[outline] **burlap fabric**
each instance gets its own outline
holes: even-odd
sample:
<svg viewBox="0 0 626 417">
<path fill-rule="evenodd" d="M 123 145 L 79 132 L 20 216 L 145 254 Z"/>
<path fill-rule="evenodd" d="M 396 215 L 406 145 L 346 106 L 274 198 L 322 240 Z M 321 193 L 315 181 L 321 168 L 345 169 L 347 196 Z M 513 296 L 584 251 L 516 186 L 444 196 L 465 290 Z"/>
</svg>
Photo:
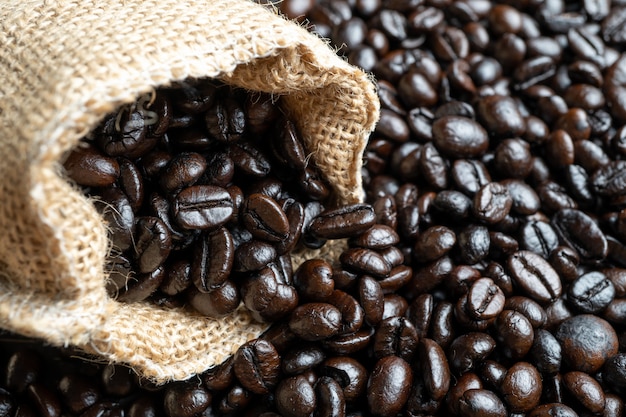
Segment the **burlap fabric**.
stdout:
<svg viewBox="0 0 626 417">
<path fill-rule="evenodd" d="M 334 189 L 338 202 L 351 202 L 360 199 L 360 163 L 367 136 L 378 117 L 378 104 L 373 85 L 364 74 L 337 57 L 323 41 L 262 7 L 245 0 L 19 0 L 0 1 L 0 250 L 0 326 L 15 332 L 41 338 L 55 345 L 73 345 L 92 353 L 99 353 L 105 360 L 125 363 L 157 383 L 188 378 L 227 358 L 241 344 L 264 330 L 243 311 L 221 320 L 208 319 L 183 311 L 164 310 L 145 303 L 125 305 L 107 298 L 104 286 L 106 277 L 103 266 L 109 245 L 104 224 L 91 203 L 62 177 L 61 162 L 69 150 L 108 113 L 153 88 L 190 77 L 216 77 L 236 86 L 283 96 L 285 107 L 300 127 L 308 149 Z"/>
</svg>

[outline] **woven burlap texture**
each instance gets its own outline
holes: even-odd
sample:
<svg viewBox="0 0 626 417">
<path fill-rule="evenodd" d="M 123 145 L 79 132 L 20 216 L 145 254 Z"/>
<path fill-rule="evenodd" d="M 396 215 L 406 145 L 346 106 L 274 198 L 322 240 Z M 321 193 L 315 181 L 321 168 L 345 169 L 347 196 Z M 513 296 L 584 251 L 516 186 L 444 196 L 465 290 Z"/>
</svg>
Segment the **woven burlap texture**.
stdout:
<svg viewBox="0 0 626 417">
<path fill-rule="evenodd" d="M 62 177 L 61 161 L 68 151 L 108 113 L 156 87 L 187 78 L 217 77 L 232 85 L 283 96 L 285 108 L 295 120 L 314 159 L 332 185 L 338 203 L 360 200 L 360 164 L 366 140 L 378 117 L 378 103 L 374 88 L 367 76 L 338 57 L 323 41 L 261 6 L 245 0 L 97 0 L 64 1 L 0 0 L 0 235 L 0 327 L 44 340 L 54 345 L 72 345 L 101 356 L 107 361 L 125 363 L 155 383 L 185 379 L 222 361 L 242 343 L 257 336 L 265 327 L 254 323 L 244 310 L 220 320 L 200 317 L 186 311 L 161 309 L 146 303 L 123 305 L 106 297 L 104 263 L 108 248 L 106 227 L 90 202 Z"/>
</svg>

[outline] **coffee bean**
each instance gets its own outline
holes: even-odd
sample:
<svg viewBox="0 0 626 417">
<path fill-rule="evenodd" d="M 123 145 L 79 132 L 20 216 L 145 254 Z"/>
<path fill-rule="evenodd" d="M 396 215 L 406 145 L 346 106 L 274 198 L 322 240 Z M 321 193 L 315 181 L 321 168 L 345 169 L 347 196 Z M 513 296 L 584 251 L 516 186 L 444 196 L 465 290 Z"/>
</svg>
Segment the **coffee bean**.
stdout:
<svg viewBox="0 0 626 417">
<path fill-rule="evenodd" d="M 539 403 L 542 390 L 542 384 L 540 375 L 536 368 L 527 362 L 516 362 L 508 371 L 503 381 L 501 389 L 504 400 L 510 410 L 514 412 L 525 412 L 533 410 Z"/>
<path fill-rule="evenodd" d="M 246 388 L 255 393 L 261 394 L 266 393 L 277 383 L 280 369 L 280 356 L 272 344 L 266 341 L 260 340 L 256 340 L 247 343 L 241 346 L 234 355 L 233 367 L 235 375 L 241 384 Z"/>
<path fill-rule="evenodd" d="M 99 150 L 90 145 L 77 148 L 70 153 L 64 163 L 64 167 L 67 173 L 68 177 L 80 185 L 91 187 L 105 187 L 114 183 L 120 175 L 120 167 L 118 163 L 115 159 L 102 154 Z"/>
<path fill-rule="evenodd" d="M 484 128 L 476 122 L 468 118 L 455 116 L 446 116 L 436 120 L 433 124 L 433 139 L 434 143 L 441 152 L 451 157 L 464 158 L 479 155 L 485 152 L 489 144 L 489 139 Z"/>
<path fill-rule="evenodd" d="M 604 234 L 595 222 L 587 215 L 581 211 L 572 209 L 563 209 L 556 213 L 552 220 L 552 224 L 562 240 L 576 251 L 583 259 L 590 260 L 600 260 L 606 257 L 608 249 L 608 244 Z"/>
<path fill-rule="evenodd" d="M 561 351 L 562 353 L 561 347 L 555 337 L 548 331 L 541 329 L 537 329 L 535 332 L 535 336 L 533 344 L 530 351 L 530 356 L 539 371 L 545 374 L 555 374 L 560 370 L 562 358 Z"/>
<path fill-rule="evenodd" d="M 233 238 L 226 228 L 223 227 L 213 232 L 205 234 L 193 251 L 193 256 L 189 274 L 197 289 L 202 292 L 208 292 L 221 286 L 229 276 L 233 265 L 235 252 Z"/>
<path fill-rule="evenodd" d="M 281 381 L 276 389 L 276 408 L 284 417 L 292 417 L 307 416 L 311 415 L 317 406 L 317 402 L 315 392 L 311 383 L 302 375 L 298 375 L 292 377 L 286 378 Z"/>
<path fill-rule="evenodd" d="M 558 328 L 555 334 L 561 345 L 562 349 L 564 362 L 573 369 L 584 372 L 594 372 L 601 368 L 607 359 L 617 353 L 618 346 L 617 335 L 611 325 L 600 317 L 584 314 L 572 317 L 564 321 Z"/>
<path fill-rule="evenodd" d="M 496 338 L 501 344 L 503 348 L 502 353 L 507 357 L 516 360 L 520 359 L 526 355 L 532 346 L 534 338 L 534 331 L 530 322 L 525 316 L 518 312 L 513 310 L 503 310 L 496 320 L 495 327 L 497 334 Z"/>
<path fill-rule="evenodd" d="M 391 266 L 387 262 L 380 254 L 369 249 L 359 248 L 352 248 L 343 252 L 340 256 L 341 264 L 345 267 L 354 271 L 373 275 L 373 276 L 381 278 L 388 276 L 391 271 Z"/>
<path fill-rule="evenodd" d="M 497 316 L 504 309 L 505 297 L 501 289 L 489 278 L 480 278 L 472 284 L 468 293 L 466 310 L 473 318 L 481 320 L 489 319 Z"/>
<path fill-rule="evenodd" d="M 138 271 L 141 273 L 149 273 L 155 270 L 162 264 L 169 254 L 172 246 L 170 233 L 164 223 L 159 219 L 155 217 L 141 217 L 136 220 L 134 243 L 135 241 L 135 255 L 138 265 Z"/>
<path fill-rule="evenodd" d="M 417 348 L 419 339 L 415 328 L 410 321 L 402 317 L 391 317 L 381 321 L 374 336 L 374 342 L 373 349 L 375 357 L 380 358 L 393 355 L 410 362 L 414 355 Z"/>
<path fill-rule="evenodd" d="M 396 356 L 387 356 L 380 359 L 375 365 L 369 377 L 367 385 L 367 395 L 368 405 L 372 413 L 377 416 L 386 417 L 394 416 L 399 413 L 408 399 L 413 377 L 413 373 L 408 363 Z"/>
<path fill-rule="evenodd" d="M 289 231 L 289 220 L 277 202 L 271 198 L 259 193 L 253 193 L 245 201 L 242 208 L 242 221 L 254 237 L 271 242 L 278 242 L 287 238 Z"/>
<path fill-rule="evenodd" d="M 340 310 L 328 303 L 306 303 L 296 308 L 291 315 L 289 322 L 290 329 L 298 336 L 306 340 L 312 341 L 325 339 L 338 334 L 341 328 L 341 322 L 342 318 Z"/>
<path fill-rule="evenodd" d="M 577 371 L 564 373 L 563 378 L 565 388 L 589 411 L 592 413 L 600 413 L 604 410 L 605 402 L 605 396 L 600 384 L 589 375 L 583 372 Z"/>
<path fill-rule="evenodd" d="M 451 368 L 455 371 L 458 376 L 473 369 L 480 361 L 484 359 L 492 352 L 496 345 L 495 339 L 485 333 L 471 332 L 460 336 L 453 340 L 448 350 L 448 358 Z"/>
<path fill-rule="evenodd" d="M 548 262 L 538 255 L 532 252 L 526 251 L 519 251 L 508 258 L 508 269 L 517 285 L 521 287 L 530 297 L 541 303 L 545 303 L 555 299 L 561 295 L 562 289 L 560 278 Z"/>
<path fill-rule="evenodd" d="M 491 416 L 496 417 L 503 417 L 507 415 L 506 409 L 504 405 L 497 395 L 491 391 L 483 389 L 469 389 L 463 393 L 459 403 L 459 415 L 465 417 Z"/>
<path fill-rule="evenodd" d="M 177 195 L 174 202 L 173 211 L 174 216 L 177 222 L 182 228 L 189 229 L 212 229 L 214 230 L 223 225 L 230 219 L 233 213 L 233 202 L 230 195 L 225 189 L 214 186 L 209 186 L 198 185 L 185 188 Z"/>
<path fill-rule="evenodd" d="M 556 415 L 564 417 L 574 417 L 578 415 L 573 409 L 564 404 L 558 403 L 547 403 L 549 404 L 544 404 L 537 407 L 528 414 L 529 417 L 541 417 L 556 416 Z"/>
<path fill-rule="evenodd" d="M 572 306 L 583 313 L 596 313 L 607 307 L 615 297 L 615 289 L 612 283 L 603 273 L 593 271 L 581 276 L 572 283 L 568 291 L 568 300 Z"/>
<path fill-rule="evenodd" d="M 319 237 L 329 239 L 333 239 L 354 236 L 366 231 L 375 223 L 375 215 L 373 207 L 363 204 L 356 204 L 339 209 L 326 211 L 317 216 L 311 223 L 309 227 L 310 232 Z"/>
<path fill-rule="evenodd" d="M 480 220 L 491 224 L 496 223 L 504 219 L 511 209 L 513 201 L 506 188 L 500 184 L 495 182 L 490 182 L 479 189 L 474 197 L 473 206 L 473 213 L 476 218 Z"/>
</svg>

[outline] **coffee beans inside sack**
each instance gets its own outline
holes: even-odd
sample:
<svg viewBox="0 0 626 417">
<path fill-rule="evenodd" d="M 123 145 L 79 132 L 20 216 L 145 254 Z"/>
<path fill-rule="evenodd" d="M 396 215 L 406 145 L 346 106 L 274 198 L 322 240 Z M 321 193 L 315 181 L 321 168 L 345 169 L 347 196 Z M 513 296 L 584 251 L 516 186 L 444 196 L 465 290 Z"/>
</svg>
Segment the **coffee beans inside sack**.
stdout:
<svg viewBox="0 0 626 417">
<path fill-rule="evenodd" d="M 347 238 L 369 229 L 376 222 L 373 207 L 361 203 L 332 210 L 329 204 L 330 190 L 304 145 L 295 126 L 270 95 L 246 92 L 214 81 L 198 80 L 158 89 L 111 114 L 70 153 L 64 164 L 68 176 L 92 198 L 106 221 L 112 246 L 108 264 L 110 274 L 107 287 L 110 296 L 121 302 L 135 302 L 147 299 L 164 306 L 189 305 L 202 314 L 217 318 L 233 312 L 241 302 L 259 319 L 273 321 L 287 314 L 298 305 L 298 288 L 307 286 L 313 272 L 327 281 L 318 298 L 326 297 L 333 289 L 330 266 L 324 263 L 294 277 L 291 252 L 320 248 L 329 239 Z M 394 231 L 379 228 L 373 239 L 399 241 Z"/>
</svg>

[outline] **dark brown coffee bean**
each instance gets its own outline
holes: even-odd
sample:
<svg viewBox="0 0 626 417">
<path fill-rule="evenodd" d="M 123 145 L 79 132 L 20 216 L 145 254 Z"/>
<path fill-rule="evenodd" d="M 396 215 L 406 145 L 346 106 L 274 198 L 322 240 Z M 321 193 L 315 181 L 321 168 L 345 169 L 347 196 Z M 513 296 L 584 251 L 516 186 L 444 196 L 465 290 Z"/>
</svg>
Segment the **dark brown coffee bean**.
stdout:
<svg viewBox="0 0 626 417">
<path fill-rule="evenodd" d="M 333 270 L 330 264 L 320 259 L 312 259 L 304 262 L 296 271 L 293 278 L 294 285 L 303 299 L 308 299 L 314 301 L 323 301 L 332 295 L 335 285 L 333 278 Z"/>
<path fill-rule="evenodd" d="M 381 255 L 369 249 L 359 248 L 349 248 L 340 255 L 341 264 L 346 268 L 354 271 L 372 275 L 381 278 L 388 276 L 391 271 L 391 267 Z"/>
<path fill-rule="evenodd" d="M 534 366 L 527 362 L 516 362 L 508 371 L 502 383 L 501 390 L 504 400 L 508 407 L 512 412 L 527 412 L 533 410 L 539 403 L 542 391 L 542 382 L 540 374 Z"/>
<path fill-rule="evenodd" d="M 342 386 L 344 397 L 347 403 L 352 403 L 360 398 L 365 392 L 367 381 L 367 372 L 365 367 L 353 358 L 346 356 L 337 356 L 325 359 L 320 370 L 320 374 L 332 377 Z"/>
<path fill-rule="evenodd" d="M 285 214 L 282 210 L 278 203 L 269 197 L 259 193 L 255 193 L 248 196 L 243 205 L 241 217 L 243 223 L 246 227 L 256 238 L 266 240 L 270 242 L 278 242 L 287 238 L 289 231 L 289 222 Z"/>
<path fill-rule="evenodd" d="M 135 226 L 136 220 L 130 201 L 124 193 L 118 189 L 110 187 L 101 192 L 101 201 L 95 201 L 96 208 L 101 212 L 109 230 L 109 238 L 114 248 L 120 251 L 124 251 L 130 248 L 133 243 L 133 234 L 136 228 Z"/>
<path fill-rule="evenodd" d="M 342 417 L 346 415 L 346 402 L 342 388 L 339 383 L 329 376 L 323 376 L 316 383 L 315 388 L 317 403 L 316 416 L 325 417 Z"/>
<path fill-rule="evenodd" d="M 134 159 L 146 154 L 157 145 L 158 137 L 148 135 L 148 126 L 145 122 L 143 113 L 137 109 L 133 110 L 126 108 L 120 111 L 119 115 L 113 115 L 105 120 L 101 126 L 96 131 L 96 143 L 105 154 L 112 157 L 123 156 L 130 159 Z"/>
<path fill-rule="evenodd" d="M 159 219 L 155 217 L 139 217 L 136 221 L 134 243 L 135 256 L 138 267 L 138 272 L 143 273 L 149 273 L 156 270 L 167 258 L 171 250 L 172 244 L 170 234 L 165 224 Z"/>
<path fill-rule="evenodd" d="M 40 382 L 34 382 L 27 387 L 26 394 L 29 401 L 33 406 L 39 416 L 46 417 L 61 417 L 62 407 L 60 401 L 53 391 L 48 388 L 47 386 Z"/>
<path fill-rule="evenodd" d="M 202 292 L 209 292 L 221 286 L 229 276 L 233 266 L 235 250 L 232 236 L 226 228 L 222 227 L 214 232 L 204 234 L 193 250 L 193 256 L 190 271 L 190 276 L 197 289 Z"/>
<path fill-rule="evenodd" d="M 497 332 L 497 339 L 502 345 L 502 353 L 507 357 L 515 360 L 519 360 L 527 354 L 532 346 L 534 338 L 534 330 L 529 320 L 522 314 L 516 311 L 510 310 L 503 310 L 496 320 L 495 324 L 495 328 Z"/>
<path fill-rule="evenodd" d="M 276 389 L 276 407 L 283 417 L 291 417 L 310 416 L 317 407 L 317 402 L 315 392 L 311 383 L 302 375 L 295 376 L 283 379 L 278 385 Z"/>
<path fill-rule="evenodd" d="M 129 303 L 141 301 L 147 298 L 157 290 L 162 283 L 165 277 L 165 269 L 163 265 L 157 267 L 154 271 L 147 273 L 140 274 L 135 278 L 128 280 L 122 291 L 120 291 L 116 299 L 117 301 Z"/>
<path fill-rule="evenodd" d="M 559 246 L 550 253 L 549 261 L 561 278 L 566 282 L 575 280 L 578 276 L 577 268 L 579 263 L 579 256 L 574 250 L 567 246 Z"/>
<path fill-rule="evenodd" d="M 80 374 L 70 374 L 61 378 L 58 383 L 58 390 L 61 395 L 63 403 L 74 413 L 79 414 L 100 400 L 100 396 L 99 387 L 92 381 Z"/>
<path fill-rule="evenodd" d="M 563 378 L 564 386 L 585 408 L 587 410 L 594 414 L 599 414 L 604 410 L 605 402 L 605 395 L 599 383 L 588 374 L 578 371 L 564 373 Z"/>
<path fill-rule="evenodd" d="M 235 256 L 233 266 L 234 270 L 243 272 L 259 270 L 267 265 L 277 258 L 276 248 L 267 242 L 251 240 L 241 244 L 235 251 Z"/>
<path fill-rule="evenodd" d="M 356 246 L 378 250 L 390 247 L 399 243 L 400 237 L 394 229 L 388 226 L 380 224 L 376 224 L 352 240 L 352 243 Z"/>
<path fill-rule="evenodd" d="M 247 308 L 253 311 L 260 312 L 264 312 L 277 296 L 279 283 L 272 269 L 268 268 L 264 268 L 259 271 L 251 275 L 241 284 L 240 288 L 242 299 Z"/>
<path fill-rule="evenodd" d="M 350 237 L 360 234 L 370 228 L 375 223 L 375 214 L 372 206 L 364 204 L 355 204 L 357 205 L 346 206 L 340 209 L 326 211 L 317 216 L 311 223 L 308 230 L 315 235 L 322 238 L 331 239 Z"/>
<path fill-rule="evenodd" d="M 307 303 L 299 306 L 292 313 L 289 320 L 289 327 L 296 335 L 305 340 L 313 341 L 327 339 L 339 333 L 341 329 L 341 322 L 342 318 L 340 310 L 331 304 L 325 303 Z"/>
<path fill-rule="evenodd" d="M 430 339 L 422 338 L 418 346 L 417 355 L 419 359 L 419 367 L 426 389 L 433 400 L 438 401 L 443 399 L 446 395 L 450 387 L 451 377 L 449 366 L 446 356 L 442 348 L 434 341 Z"/>
<path fill-rule="evenodd" d="M 509 97 L 497 95 L 492 95 L 479 100 L 477 107 L 477 115 L 482 122 L 486 130 L 495 136 L 504 137 L 521 136 L 525 131 L 526 125 L 513 99 Z"/>
<path fill-rule="evenodd" d="M 568 302 L 576 309 L 583 313 L 598 313 L 609 305 L 615 296 L 615 289 L 611 281 L 603 274 L 597 271 L 593 271 L 581 276 L 571 283 L 568 292 Z"/>
<path fill-rule="evenodd" d="M 489 278 L 480 278 L 472 284 L 468 293 L 466 310 L 473 318 L 481 320 L 489 319 L 497 316 L 504 309 L 505 297 L 501 289 Z"/>
<path fill-rule="evenodd" d="M 181 153 L 173 157 L 160 173 L 160 185 L 166 193 L 170 193 L 192 185 L 202 176 L 207 166 L 207 162 L 205 158 L 199 154 L 194 152 Z"/>
<path fill-rule="evenodd" d="M 413 378 L 413 373 L 409 364 L 399 357 L 393 356 L 387 356 L 377 361 L 369 377 L 367 385 L 367 398 L 369 408 L 374 415 L 382 417 L 390 417 L 394 416 L 400 412 L 408 399 Z"/>
<path fill-rule="evenodd" d="M 536 329 L 535 332 L 534 341 L 530 351 L 530 358 L 539 371 L 545 374 L 555 374 L 560 370 L 562 359 L 562 349 L 556 338 L 548 331 L 541 329 Z"/>
<path fill-rule="evenodd" d="M 106 187 L 114 183 L 120 175 L 120 166 L 116 160 L 103 154 L 96 148 L 90 145 L 76 147 L 69 155 L 64 163 L 64 167 L 67 173 L 68 177 L 80 185 L 90 187 Z"/>
<path fill-rule="evenodd" d="M 415 328 L 411 322 L 402 317 L 390 317 L 382 321 L 377 328 L 374 338 L 374 346 L 373 344 L 374 355 L 378 358 L 393 355 L 397 356 L 410 362 L 414 355 L 418 345 L 418 336 Z"/>
<path fill-rule="evenodd" d="M 505 309 L 517 311 L 526 317 L 535 329 L 543 327 L 546 322 L 547 318 L 545 310 L 536 302 L 529 298 L 521 296 L 515 296 L 511 297 L 508 297 L 505 302 Z"/>
<path fill-rule="evenodd" d="M 480 188 L 474 197 L 473 206 L 473 213 L 476 218 L 480 220 L 491 224 L 496 223 L 504 219 L 511 209 L 513 201 L 506 188 L 500 184 L 495 182 L 491 182 Z"/>
<path fill-rule="evenodd" d="M 485 167 L 480 161 L 459 159 L 455 161 L 452 167 L 452 177 L 460 191 L 471 196 L 478 192 L 481 188 L 491 182 L 491 178 L 489 173 Z"/>
<path fill-rule="evenodd" d="M 176 197 L 174 202 L 173 211 L 174 216 L 177 222 L 182 228 L 189 229 L 216 229 L 229 221 L 233 213 L 233 202 L 231 196 L 225 189 L 214 186 L 197 185 L 183 189 Z"/>
<path fill-rule="evenodd" d="M 626 33 L 624 33 L 623 24 L 626 19 L 626 7 L 620 6 L 622 7 L 616 7 L 611 9 L 611 13 L 602 21 L 602 36 L 605 42 L 610 43 L 618 43 L 626 41 Z"/>
<path fill-rule="evenodd" d="M 559 246 L 559 239 L 557 234 L 550 224 L 542 221 L 530 221 L 523 224 L 519 232 L 520 243 L 523 249 L 529 251 L 533 252 L 547 259 L 553 251 Z"/>
<path fill-rule="evenodd" d="M 451 157 L 462 158 L 472 157 L 480 155 L 487 150 L 489 143 L 489 139 L 484 128 L 473 120 L 464 117 L 452 116 L 446 116 L 436 120 L 433 124 L 433 139 L 434 143 L 441 152 Z"/>
<path fill-rule="evenodd" d="M 549 404 L 544 404 L 537 407 L 528 414 L 528 417 L 547 417 L 551 416 L 568 417 L 574 417 L 579 415 L 572 409 L 568 406 L 564 404 L 558 403 L 547 403 Z"/>
<path fill-rule="evenodd" d="M 458 406 L 460 416 L 467 417 L 481 417 L 485 416 L 494 417 L 503 417 L 507 415 L 506 409 L 504 405 L 497 395 L 491 391 L 483 389 L 469 389 L 463 393 Z"/>
<path fill-rule="evenodd" d="M 471 332 L 460 336 L 453 340 L 448 350 L 448 358 L 451 368 L 455 371 L 458 376 L 473 369 L 478 363 L 484 359 L 494 350 L 496 343 L 494 339 L 486 333 Z"/>
<path fill-rule="evenodd" d="M 618 345 L 617 335 L 611 325 L 604 320 L 596 316 L 584 314 L 572 317 L 564 321 L 558 328 L 555 335 L 561 344 L 563 353 L 564 362 L 573 369 L 587 373 L 595 372 L 601 368 L 607 359 L 617 353 Z"/>
<path fill-rule="evenodd" d="M 581 257 L 586 260 L 601 260 L 606 257 L 608 249 L 608 243 L 602 231 L 596 223 L 587 215 L 582 211 L 571 209 L 563 209 L 556 213 L 552 219 L 552 224 L 564 243 L 576 250 Z"/>
<path fill-rule="evenodd" d="M 448 253 L 453 248 L 456 243 L 456 235 L 452 230 L 444 226 L 434 226 L 421 233 L 417 240 L 414 249 L 414 257 L 419 262 L 429 262 L 440 258 Z"/>
<path fill-rule="evenodd" d="M 238 289 L 234 283 L 230 280 L 226 280 L 221 286 L 210 293 L 204 293 L 199 291 L 194 287 L 187 292 L 187 300 L 192 307 L 200 313 L 209 317 L 221 317 L 231 313 L 239 306 L 241 300 Z"/>
<path fill-rule="evenodd" d="M 244 387 L 252 392 L 260 394 L 268 393 L 270 389 L 274 387 L 278 381 L 280 370 L 280 357 L 274 346 L 270 343 L 262 340 L 253 340 L 241 346 L 234 355 L 233 369 L 236 376 L 239 381 Z"/>
<path fill-rule="evenodd" d="M 510 273 L 516 284 L 522 288 L 530 297 L 541 303 L 545 303 L 553 300 L 559 297 L 562 291 L 562 287 L 560 279 L 558 275 L 546 260 L 540 256 L 532 252 L 526 251 L 519 251 L 508 258 L 508 268 Z"/>
</svg>

